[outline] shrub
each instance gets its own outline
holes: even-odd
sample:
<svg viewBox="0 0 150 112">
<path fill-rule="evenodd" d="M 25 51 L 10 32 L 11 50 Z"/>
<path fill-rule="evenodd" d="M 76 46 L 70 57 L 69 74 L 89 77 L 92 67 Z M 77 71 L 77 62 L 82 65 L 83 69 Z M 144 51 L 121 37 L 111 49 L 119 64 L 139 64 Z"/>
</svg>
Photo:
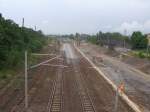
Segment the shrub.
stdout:
<svg viewBox="0 0 150 112">
<path fill-rule="evenodd" d="M 139 52 L 138 55 L 140 58 L 145 58 L 145 56 L 143 52 Z"/>
</svg>

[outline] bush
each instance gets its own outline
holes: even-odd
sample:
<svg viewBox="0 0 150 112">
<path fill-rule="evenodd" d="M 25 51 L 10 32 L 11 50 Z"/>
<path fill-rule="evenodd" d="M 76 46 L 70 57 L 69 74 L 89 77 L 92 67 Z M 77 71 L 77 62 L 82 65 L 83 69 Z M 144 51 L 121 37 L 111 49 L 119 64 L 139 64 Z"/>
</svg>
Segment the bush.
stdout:
<svg viewBox="0 0 150 112">
<path fill-rule="evenodd" d="M 7 75 L 5 74 L 0 74 L 0 79 L 6 79 L 7 77 Z"/>
<path fill-rule="evenodd" d="M 145 56 L 143 52 L 139 52 L 138 55 L 140 58 L 145 58 Z"/>
</svg>

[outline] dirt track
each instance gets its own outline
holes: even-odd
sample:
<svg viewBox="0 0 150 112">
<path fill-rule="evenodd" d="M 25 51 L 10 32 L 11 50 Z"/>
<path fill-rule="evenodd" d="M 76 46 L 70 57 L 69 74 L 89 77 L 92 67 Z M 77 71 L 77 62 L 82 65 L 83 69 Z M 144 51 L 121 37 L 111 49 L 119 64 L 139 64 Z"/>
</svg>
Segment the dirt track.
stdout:
<svg viewBox="0 0 150 112">
<path fill-rule="evenodd" d="M 65 47 L 61 50 L 63 50 L 62 55 L 63 60 L 55 60 L 49 64 L 65 65 L 66 67 L 65 68 L 61 67 L 41 66 L 30 71 L 30 74 L 34 75 L 33 76 L 32 82 L 33 83 L 29 82 L 30 86 L 29 91 L 29 109 L 33 112 L 55 112 L 53 111 L 62 112 L 113 112 L 114 106 L 114 104 L 115 94 L 110 85 L 107 84 L 107 83 L 91 66 L 70 44 L 65 44 Z M 14 96 L 18 96 L 18 99 L 15 97 L 9 97 L 9 98 L 11 102 L 10 102 L 3 107 L 3 111 L 1 112 L 24 112 L 24 111 L 23 89 L 21 90 L 22 94 L 18 93 Z M 124 102 L 120 100 L 119 105 L 118 112 L 133 112 Z M 17 100 L 20 98 L 21 99 L 22 97 L 22 100 Z"/>
</svg>

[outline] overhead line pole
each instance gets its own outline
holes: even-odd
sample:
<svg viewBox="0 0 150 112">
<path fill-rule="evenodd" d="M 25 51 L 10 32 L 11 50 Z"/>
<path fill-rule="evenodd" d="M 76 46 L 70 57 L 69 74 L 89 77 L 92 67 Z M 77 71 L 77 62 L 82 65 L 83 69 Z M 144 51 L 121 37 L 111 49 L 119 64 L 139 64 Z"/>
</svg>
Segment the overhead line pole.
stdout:
<svg viewBox="0 0 150 112">
<path fill-rule="evenodd" d="M 25 109 L 28 110 L 28 61 L 27 57 L 28 53 L 27 54 L 27 49 L 25 49 L 25 61 L 24 59 L 25 63 Z M 24 17 L 22 20 L 22 31 L 23 33 L 24 23 Z"/>
<path fill-rule="evenodd" d="M 24 26 L 24 17 L 22 20 L 22 29 Z"/>
<path fill-rule="evenodd" d="M 27 56 L 27 49 L 25 52 L 25 109 L 28 109 L 28 69 L 27 66 L 28 68 L 27 64 L 28 66 L 27 59 L 28 61 Z"/>
<path fill-rule="evenodd" d="M 123 46 L 125 50 L 126 44 L 126 40 L 124 39 Z M 124 32 L 124 35 L 127 36 L 127 30 L 125 28 Z"/>
<path fill-rule="evenodd" d="M 34 29 L 35 27 L 35 32 L 37 28 L 35 25 Z"/>
</svg>

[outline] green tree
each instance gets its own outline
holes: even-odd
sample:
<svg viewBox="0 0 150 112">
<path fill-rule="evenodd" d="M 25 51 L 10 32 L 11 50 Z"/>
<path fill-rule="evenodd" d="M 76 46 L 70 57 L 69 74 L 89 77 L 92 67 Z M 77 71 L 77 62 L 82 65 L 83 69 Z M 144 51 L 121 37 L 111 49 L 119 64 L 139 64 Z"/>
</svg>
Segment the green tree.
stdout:
<svg viewBox="0 0 150 112">
<path fill-rule="evenodd" d="M 0 69 L 8 67 L 14 67 L 18 65 L 20 63 L 22 63 L 24 56 L 24 50 L 27 49 L 29 51 L 34 52 L 39 51 L 42 47 L 44 43 L 45 45 L 45 37 L 42 32 L 43 31 L 35 31 L 32 29 L 24 27 L 22 28 L 17 24 L 13 21 L 9 19 L 6 19 L 2 17 L 2 14 L 0 14 Z"/>
<path fill-rule="evenodd" d="M 147 47 L 148 41 L 146 37 L 147 36 L 144 36 L 141 32 L 137 31 L 138 32 L 133 32 L 132 36 L 131 37 L 131 44 L 133 49 L 143 49 Z"/>
</svg>

